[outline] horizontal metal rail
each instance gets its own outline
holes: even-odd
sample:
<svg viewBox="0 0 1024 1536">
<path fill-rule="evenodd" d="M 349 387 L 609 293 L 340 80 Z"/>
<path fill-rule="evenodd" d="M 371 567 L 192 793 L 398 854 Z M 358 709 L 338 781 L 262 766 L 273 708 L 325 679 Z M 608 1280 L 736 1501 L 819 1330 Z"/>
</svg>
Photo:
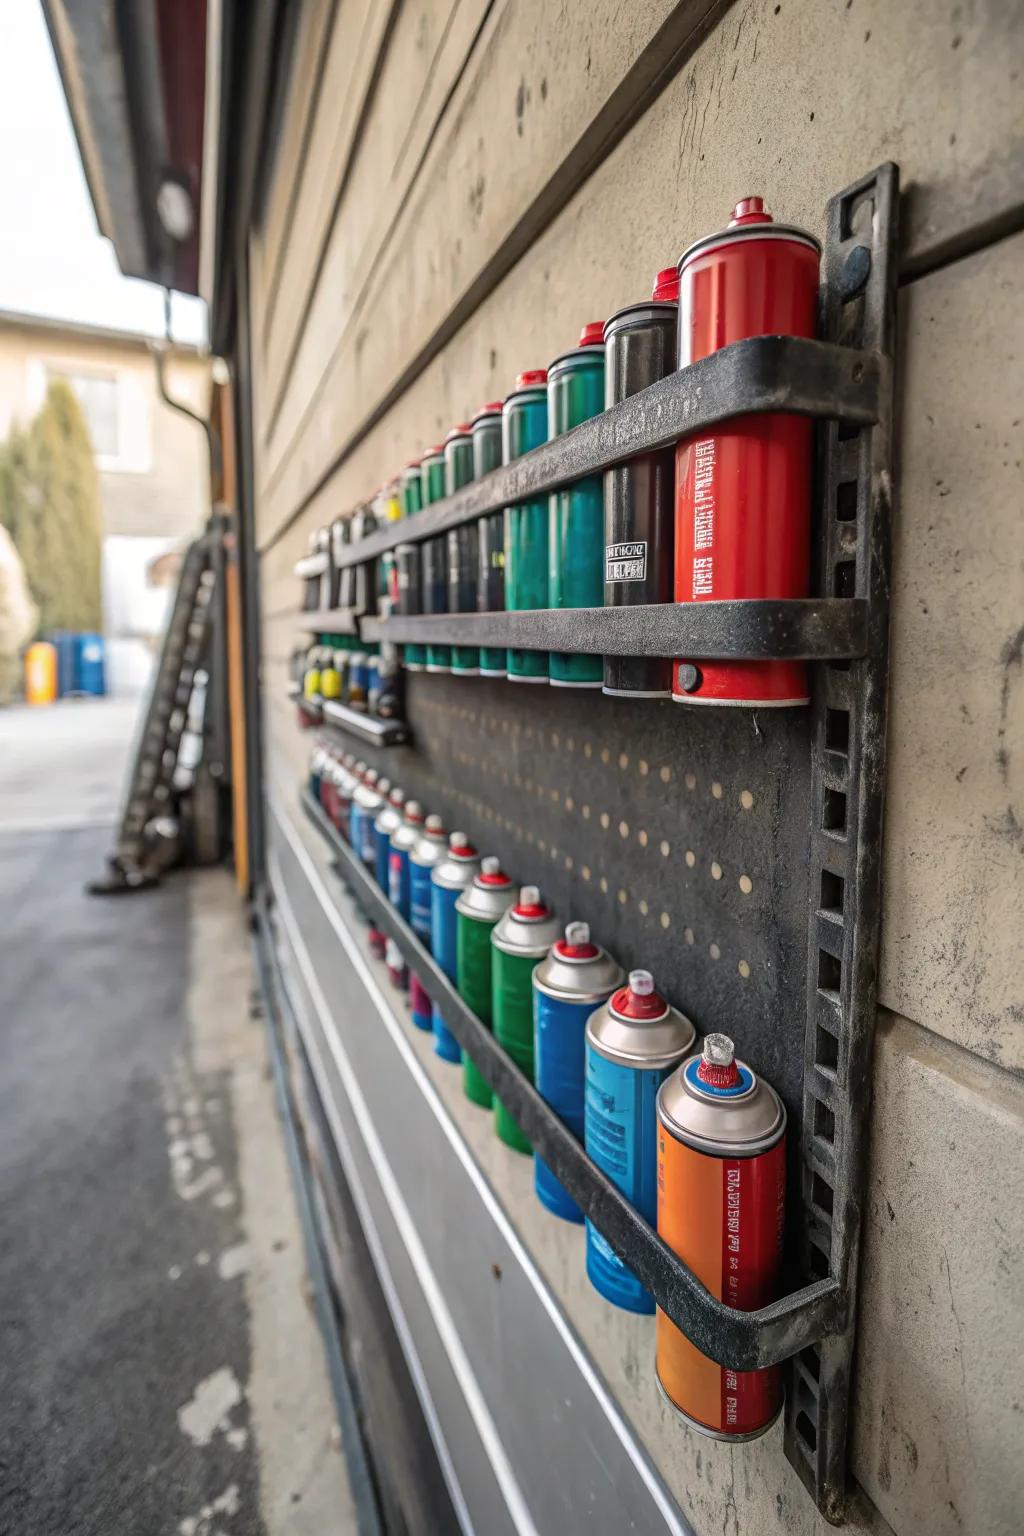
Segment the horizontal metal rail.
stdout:
<svg viewBox="0 0 1024 1536">
<path fill-rule="evenodd" d="M 608 608 L 549 609 L 481 614 L 470 613 L 362 619 L 360 627 L 364 640 L 464 644 L 606 655 L 672 657 L 691 659 L 832 660 L 861 657 L 866 651 L 867 605 L 863 599 L 812 599 L 715 601 Z"/>
<path fill-rule="evenodd" d="M 586 1154 L 582 1145 L 559 1119 L 477 1016 L 472 1012 L 308 791 L 300 797 L 305 813 L 330 844 L 338 871 L 376 927 L 394 941 L 458 1040 L 534 1146 L 590 1220 L 638 1276 L 658 1304 L 704 1354 L 730 1369 L 749 1370 L 776 1364 L 844 1327 L 842 1292 L 834 1279 L 821 1280 L 754 1312 L 737 1311 L 711 1294 Z"/>
<path fill-rule="evenodd" d="M 349 636 L 358 636 L 361 610 L 354 608 L 334 608 L 332 609 L 304 610 L 297 615 L 296 624 L 299 629 L 314 633 L 328 633 Z"/>
<path fill-rule="evenodd" d="M 335 552 L 335 566 L 359 565 L 401 544 L 429 538 L 503 507 L 531 501 L 582 477 L 596 474 L 638 455 L 666 448 L 738 415 L 784 412 L 860 425 L 876 422 L 887 363 L 876 355 L 810 339 L 782 336 L 761 336 L 738 341 L 678 371 L 554 439 L 406 519 L 395 522 Z"/>
<path fill-rule="evenodd" d="M 405 721 L 380 719 L 355 710 L 331 700 L 324 699 L 321 704 L 321 717 L 324 724 L 332 725 L 369 745 L 382 747 L 402 745 L 410 740 L 409 728 Z"/>
</svg>

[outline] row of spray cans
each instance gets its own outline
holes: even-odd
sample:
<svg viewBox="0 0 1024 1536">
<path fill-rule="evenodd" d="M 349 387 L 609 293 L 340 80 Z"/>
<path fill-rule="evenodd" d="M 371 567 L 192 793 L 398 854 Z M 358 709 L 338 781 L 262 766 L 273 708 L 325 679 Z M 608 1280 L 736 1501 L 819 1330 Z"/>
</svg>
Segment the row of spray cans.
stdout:
<svg viewBox="0 0 1024 1536">
<path fill-rule="evenodd" d="M 710 1033 L 698 1052 L 695 1026 L 660 994 L 649 970 L 624 971 L 581 921 L 562 926 L 536 886 L 516 887 L 496 857 L 480 857 L 464 832 L 445 833 L 442 822 L 365 768 L 318 748 L 311 761 L 310 789 L 462 996 L 597 1164 L 715 1296 L 744 1311 L 767 1305 L 779 1295 L 785 1207 L 785 1110 L 775 1090 L 734 1055 L 731 1039 Z M 781 1407 L 781 1370 L 733 1372 L 708 1359 L 659 1309 L 655 1328 L 659 1387 L 676 1410 L 698 1430 L 727 1440 L 751 1438 L 767 1430 Z M 435 1050 L 444 1060 L 462 1064 L 465 1097 L 494 1114 L 496 1134 L 511 1148 L 529 1155 L 533 1150 L 516 1121 L 457 1042 L 415 978 L 406 978 L 397 949 L 389 957 L 383 935 L 371 930 L 370 943 L 398 986 L 409 984 L 413 1024 L 434 1032 Z M 632 1313 L 653 1314 L 656 1306 L 638 1278 L 588 1219 L 586 1226 L 586 1272 L 601 1296 Z M 533 1156 L 536 1195 L 548 1211 L 568 1222 L 583 1223 L 584 1214 L 540 1156 Z"/>
<path fill-rule="evenodd" d="M 307 703 L 328 700 L 383 720 L 401 719 L 403 714 L 401 672 L 395 646 L 388 644 L 362 643 L 351 637 L 325 636 L 310 648 L 297 651 L 293 657 L 293 680 L 298 686 L 301 699 Z M 307 718 L 300 707 L 300 721 L 306 723 Z"/>
<path fill-rule="evenodd" d="M 769 413 L 729 419 L 703 436 L 648 455 L 419 543 L 402 544 L 393 554 L 394 604 L 400 614 L 508 611 L 807 596 L 810 562 L 811 423 L 793 414 Z M 676 266 L 658 273 L 651 299 L 627 305 L 605 321 L 585 324 L 577 345 L 543 368 L 522 372 L 507 399 L 490 403 L 406 468 L 387 491 L 388 516 L 410 516 L 499 465 L 511 461 L 722 347 L 756 335 L 815 335 L 820 246 L 808 232 L 774 222 L 757 196 L 737 203 L 727 227 L 688 246 Z M 805 662 L 690 661 L 435 645 L 404 648 L 409 669 L 487 675 L 563 687 L 602 688 L 609 694 L 721 705 L 797 706 L 809 698 Z"/>
</svg>

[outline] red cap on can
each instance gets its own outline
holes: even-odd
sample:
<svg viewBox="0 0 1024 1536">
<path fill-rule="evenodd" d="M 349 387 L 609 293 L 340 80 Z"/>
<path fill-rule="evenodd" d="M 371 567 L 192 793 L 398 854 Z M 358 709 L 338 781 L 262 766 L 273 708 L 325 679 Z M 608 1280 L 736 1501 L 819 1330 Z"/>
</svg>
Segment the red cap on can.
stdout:
<svg viewBox="0 0 1024 1536">
<path fill-rule="evenodd" d="M 461 423 L 453 427 L 446 436 L 446 442 L 455 437 L 467 435 L 471 432 L 471 427 L 469 423 Z"/>
<path fill-rule="evenodd" d="M 679 280 L 678 271 L 675 267 L 659 270 L 656 276 L 652 293 L 652 299 L 656 301 L 666 301 L 677 302 L 679 295 Z"/>
<path fill-rule="evenodd" d="M 413 800 L 408 802 L 405 807 L 405 818 L 407 822 L 416 825 L 422 824 L 425 818 L 423 809 L 419 803 Z"/>
<path fill-rule="evenodd" d="M 564 937 L 555 943 L 554 950 L 561 958 L 580 960 L 595 958 L 599 952 L 598 947 L 591 942 L 589 924 L 583 922 L 571 922 L 566 927 Z"/>
<path fill-rule="evenodd" d="M 499 400 L 489 402 L 483 405 L 474 413 L 473 420 L 474 423 L 483 416 L 494 414 L 500 414 L 503 408 L 503 401 Z"/>
<path fill-rule="evenodd" d="M 604 345 L 604 321 L 586 323 L 582 328 L 578 345 L 582 347 L 594 345 Z"/>
<path fill-rule="evenodd" d="M 470 842 L 466 834 L 460 831 L 455 831 L 449 837 L 449 850 L 453 858 L 475 859 L 477 851 Z"/>
<path fill-rule="evenodd" d="M 525 370 L 516 377 L 516 390 L 536 387 L 547 384 L 547 368 Z"/>
<path fill-rule="evenodd" d="M 389 802 L 392 806 L 400 808 L 404 805 L 405 799 L 405 793 L 400 787 L 396 786 L 390 791 L 389 798 Z"/>
<path fill-rule="evenodd" d="M 405 469 L 419 469 L 422 460 L 418 458 L 413 458 L 406 462 Z"/>
<path fill-rule="evenodd" d="M 549 909 L 542 900 L 538 886 L 523 886 L 520 890 L 519 899 L 513 909 L 515 915 L 522 918 L 535 919 L 543 918 L 549 915 Z"/>
<path fill-rule="evenodd" d="M 614 1013 L 625 1019 L 647 1021 L 663 1018 L 668 1012 L 667 1001 L 656 992 L 653 977 L 649 971 L 635 970 L 629 973 L 627 986 L 620 989 L 611 997 L 610 1006 Z"/>
<path fill-rule="evenodd" d="M 759 196 L 751 196 L 740 200 L 734 207 L 729 223 L 730 228 L 752 224 L 769 223 L 773 222 L 771 214 L 765 211 L 763 198 Z"/>
<path fill-rule="evenodd" d="M 511 885 L 510 877 L 501 870 L 499 858 L 493 856 L 488 856 L 482 860 L 481 871 L 477 878 L 482 885 L 491 886 Z"/>
<path fill-rule="evenodd" d="M 723 1034 L 712 1033 L 705 1038 L 701 1058 L 696 1074 L 701 1082 L 715 1088 L 734 1088 L 741 1080 L 740 1073 L 735 1061 L 733 1041 Z"/>
</svg>

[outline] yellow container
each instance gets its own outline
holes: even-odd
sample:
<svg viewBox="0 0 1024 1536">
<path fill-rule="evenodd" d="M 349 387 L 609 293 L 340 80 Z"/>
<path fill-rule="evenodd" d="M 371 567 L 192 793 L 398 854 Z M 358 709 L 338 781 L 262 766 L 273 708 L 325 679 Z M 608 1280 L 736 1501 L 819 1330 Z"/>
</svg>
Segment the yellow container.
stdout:
<svg viewBox="0 0 1024 1536">
<path fill-rule="evenodd" d="M 35 642 L 27 651 L 25 657 L 25 695 L 28 703 L 34 705 L 49 705 L 57 698 L 57 650 L 52 644 L 45 642 Z"/>
</svg>

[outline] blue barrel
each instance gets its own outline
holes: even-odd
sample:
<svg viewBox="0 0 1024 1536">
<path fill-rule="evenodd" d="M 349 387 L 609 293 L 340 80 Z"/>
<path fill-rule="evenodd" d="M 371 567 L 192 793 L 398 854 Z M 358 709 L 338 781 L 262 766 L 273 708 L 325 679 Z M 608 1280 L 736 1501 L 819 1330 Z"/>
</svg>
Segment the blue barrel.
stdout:
<svg viewBox="0 0 1024 1536">
<path fill-rule="evenodd" d="M 375 871 L 377 882 L 385 894 L 389 894 L 389 874 L 390 836 L 400 826 L 403 819 L 405 799 L 404 792 L 396 786 L 389 793 L 387 803 L 374 821 L 375 855 Z"/>
<path fill-rule="evenodd" d="M 96 633 L 77 635 L 76 642 L 75 689 L 89 696 L 101 697 L 106 694 L 105 667 L 105 651 L 103 637 Z"/>
<path fill-rule="evenodd" d="M 564 938 L 557 942 L 533 973 L 534 1023 L 534 1072 L 537 1091 L 581 1142 L 584 1132 L 585 1035 L 588 1017 L 625 980 L 623 970 L 605 951 L 591 942 L 588 924 L 575 922 L 567 925 Z M 535 1190 L 543 1206 L 564 1220 L 582 1223 L 583 1213 L 539 1155 L 535 1156 Z"/>
<path fill-rule="evenodd" d="M 432 887 L 431 878 L 433 869 L 445 858 L 447 842 L 441 817 L 435 813 L 427 816 L 424 828 L 409 854 L 410 922 L 413 930 L 428 950 L 432 950 L 431 900 Z M 410 980 L 410 1002 L 413 1025 L 427 1032 L 433 1031 L 433 1009 L 431 1001 L 419 977 L 414 972 Z"/>
<path fill-rule="evenodd" d="M 69 631 L 56 631 L 49 637 L 56 653 L 57 681 L 57 697 L 65 697 L 77 691 L 79 685 L 77 680 L 78 660 L 78 636 Z"/>
<path fill-rule="evenodd" d="M 417 801 L 408 801 L 405 806 L 405 818 L 400 826 L 390 835 L 389 874 L 388 892 L 390 901 L 407 923 L 410 919 L 411 901 L 410 853 L 422 832 L 425 818 L 422 808 Z"/>
<path fill-rule="evenodd" d="M 431 939 L 432 953 L 443 972 L 454 984 L 457 980 L 457 922 L 456 903 L 460 895 L 472 882 L 480 868 L 480 857 L 463 832 L 453 832 L 450 837 L 447 857 L 435 866 L 431 873 Z M 461 1063 L 461 1049 L 455 1037 L 447 1027 L 436 1003 L 431 1011 L 436 1055 L 453 1064 Z"/>
</svg>

